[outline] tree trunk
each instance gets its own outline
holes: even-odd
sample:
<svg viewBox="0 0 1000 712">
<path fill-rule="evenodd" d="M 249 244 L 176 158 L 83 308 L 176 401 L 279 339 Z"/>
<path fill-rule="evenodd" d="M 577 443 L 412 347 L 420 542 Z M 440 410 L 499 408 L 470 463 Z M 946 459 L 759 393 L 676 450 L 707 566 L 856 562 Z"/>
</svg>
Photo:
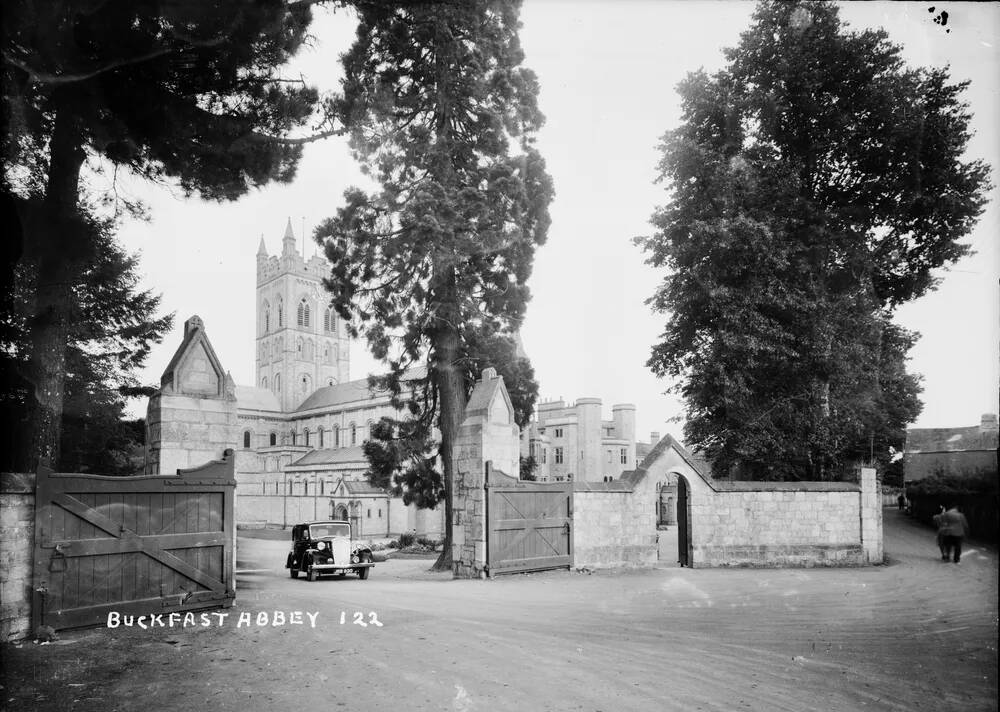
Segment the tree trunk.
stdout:
<svg viewBox="0 0 1000 712">
<path fill-rule="evenodd" d="M 32 333 L 31 374 L 34 396 L 29 406 L 30 410 L 27 465 L 33 471 L 41 462 L 58 468 L 60 453 L 67 348 L 74 280 L 86 239 L 77 209 L 80 171 L 85 156 L 77 116 L 65 105 L 57 111 L 50 149 L 50 158 L 46 189 L 42 209 L 30 225 L 30 252 L 36 267 L 35 312 L 31 327 Z"/>
<path fill-rule="evenodd" d="M 440 453 L 442 458 L 445 493 L 445 526 L 443 552 L 433 567 L 438 570 L 450 570 L 452 566 L 453 519 L 455 483 L 454 444 L 465 411 L 466 399 L 463 375 L 456 367 L 459 353 L 459 335 L 453 321 L 449 320 L 438 328 L 432 363 L 438 388 L 440 408 L 439 428 L 441 436 L 441 446 Z"/>
</svg>

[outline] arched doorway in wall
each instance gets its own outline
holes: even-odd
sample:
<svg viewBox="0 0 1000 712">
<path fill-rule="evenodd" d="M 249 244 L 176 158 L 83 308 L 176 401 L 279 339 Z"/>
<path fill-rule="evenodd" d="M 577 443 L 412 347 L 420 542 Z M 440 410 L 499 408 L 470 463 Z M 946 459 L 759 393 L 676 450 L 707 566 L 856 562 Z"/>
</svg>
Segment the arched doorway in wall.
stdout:
<svg viewBox="0 0 1000 712">
<path fill-rule="evenodd" d="M 656 515 L 657 555 L 659 565 L 668 567 L 677 565 L 677 557 L 678 545 L 677 541 L 678 531 L 676 516 L 677 490 L 676 475 L 670 474 L 657 483 L 655 506 Z"/>
<path fill-rule="evenodd" d="M 334 514 L 334 519 L 340 521 L 348 521 L 348 511 L 346 505 L 340 504 L 335 507 Z"/>
<path fill-rule="evenodd" d="M 676 504 L 677 528 L 678 562 L 680 566 L 691 567 L 691 546 L 690 505 L 690 490 L 689 485 L 685 477 L 677 474 L 677 497 Z"/>
</svg>

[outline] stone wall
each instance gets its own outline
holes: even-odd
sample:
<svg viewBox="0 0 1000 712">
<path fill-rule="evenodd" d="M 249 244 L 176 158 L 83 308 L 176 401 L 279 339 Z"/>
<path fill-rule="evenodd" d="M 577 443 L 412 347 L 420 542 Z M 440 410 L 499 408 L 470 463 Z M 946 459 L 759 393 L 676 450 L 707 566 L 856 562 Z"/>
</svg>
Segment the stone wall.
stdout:
<svg viewBox="0 0 1000 712">
<path fill-rule="evenodd" d="M 620 482 L 606 483 L 575 482 L 573 496 L 573 567 L 580 568 L 630 567 L 656 564 L 657 558 L 657 535 L 655 517 L 655 500 L 649 500 L 633 490 L 625 488 Z"/>
<path fill-rule="evenodd" d="M 643 466 L 624 479 L 644 501 L 655 502 L 659 482 L 682 477 L 689 488 L 689 531 L 691 564 L 695 567 L 730 566 L 835 566 L 877 564 L 883 562 L 881 494 L 874 469 L 861 469 L 859 483 L 839 482 L 731 482 L 715 481 L 697 469 L 682 446 L 667 435 L 645 460 Z"/>
<path fill-rule="evenodd" d="M 32 564 L 34 541 L 35 503 L 35 474 L 0 473 L 0 552 L 0 643 L 22 639 L 30 635 L 31 616 Z"/>
</svg>

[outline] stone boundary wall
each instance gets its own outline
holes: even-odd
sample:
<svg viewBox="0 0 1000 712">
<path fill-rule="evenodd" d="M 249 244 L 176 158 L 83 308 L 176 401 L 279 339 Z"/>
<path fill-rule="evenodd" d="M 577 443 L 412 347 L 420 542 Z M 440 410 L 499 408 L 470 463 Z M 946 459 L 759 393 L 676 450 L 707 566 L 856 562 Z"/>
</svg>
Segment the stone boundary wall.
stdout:
<svg viewBox="0 0 1000 712">
<path fill-rule="evenodd" d="M 26 473 L 0 473 L 0 541 L 2 545 L 0 557 L 0 642 L 8 642 L 29 637 L 31 632 L 32 571 L 35 519 L 35 475 Z"/>
<path fill-rule="evenodd" d="M 644 498 L 630 489 L 626 489 L 621 482 L 601 483 L 575 482 L 573 496 L 573 567 L 578 568 L 598 568 L 647 566 L 655 564 L 658 556 L 655 505 L 655 500 Z"/>
<path fill-rule="evenodd" d="M 831 490 L 814 487 L 769 487 L 765 485 L 786 483 L 759 483 L 762 487 L 752 490 L 723 490 L 691 503 L 691 532 L 695 566 L 821 566 L 861 565 L 866 563 L 860 535 L 861 503 L 858 488 L 852 484 Z M 804 483 L 811 486 L 824 483 Z"/>
<path fill-rule="evenodd" d="M 690 559 L 692 567 L 737 566 L 779 566 L 796 567 L 870 565 L 883 563 L 881 492 L 874 468 L 861 468 L 858 483 L 838 482 L 726 482 L 714 480 L 698 471 L 684 447 L 667 435 L 649 455 L 641 467 L 627 476 L 623 483 L 631 486 L 648 501 L 655 501 L 660 483 L 683 477 L 689 488 L 689 523 Z"/>
</svg>

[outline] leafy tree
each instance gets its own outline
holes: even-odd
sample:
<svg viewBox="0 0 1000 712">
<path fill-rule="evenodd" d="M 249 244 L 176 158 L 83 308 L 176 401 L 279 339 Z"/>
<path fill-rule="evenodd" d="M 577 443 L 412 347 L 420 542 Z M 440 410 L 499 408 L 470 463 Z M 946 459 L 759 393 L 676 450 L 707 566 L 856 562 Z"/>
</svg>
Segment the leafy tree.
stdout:
<svg viewBox="0 0 1000 712">
<path fill-rule="evenodd" d="M 93 211 L 86 206 L 77 209 L 92 248 L 89 259 L 81 264 L 69 289 L 71 295 L 65 363 L 64 407 L 61 416 L 61 457 L 51 465 L 65 471 L 90 471 L 105 474 L 133 474 L 132 454 L 145 441 L 141 422 L 123 420 L 127 397 L 149 392 L 136 379 L 153 345 L 159 343 L 172 324 L 172 316 L 157 316 L 160 297 L 138 289 L 137 257 L 124 252 L 114 239 L 113 220 L 93 218 Z M 35 389 L 30 370 L 31 341 L 28 325 L 36 311 L 35 264 L 26 259 L 21 261 L 14 272 L 13 288 L 0 307 L 0 369 L 8 386 L 0 399 L 0 430 L 4 435 L 2 468 L 17 471 L 26 470 L 30 461 L 29 417 Z M 40 200 L 33 206 L 24 206 L 25 213 L 44 206 Z"/>
<path fill-rule="evenodd" d="M 853 32 L 841 26 L 836 6 L 823 2 L 762 2 L 737 47 L 726 50 L 727 67 L 711 76 L 702 71 L 689 74 L 679 87 L 683 110 L 682 125 L 663 136 L 659 179 L 671 181 L 672 201 L 652 216 L 656 234 L 638 240 L 649 254 L 647 262 L 671 271 L 649 302 L 657 310 L 671 315 L 648 363 L 656 374 L 677 378 L 687 409 L 686 440 L 709 455 L 716 474 L 752 479 L 833 478 L 862 454 L 884 463 L 903 441 L 905 424 L 919 413 L 919 380 L 905 373 L 905 355 L 915 337 L 891 324 L 893 308 L 934 288 L 933 269 L 950 264 L 969 251 L 959 240 L 971 230 L 985 203 L 988 167 L 980 161 L 963 162 L 970 114 L 959 98 L 967 83 L 951 84 L 946 69 L 907 69 L 884 30 Z"/>
<path fill-rule="evenodd" d="M 533 455 L 519 457 L 519 479 L 526 481 L 536 481 L 537 477 L 534 473 L 537 468 L 538 463 Z"/>
<path fill-rule="evenodd" d="M 41 195 L 41 207 L 25 217 L 23 243 L 6 254 L 5 277 L 11 275 L 13 260 L 24 259 L 33 266 L 35 312 L 27 323 L 31 336 L 31 466 L 41 458 L 57 461 L 71 330 L 72 290 L 94 258 L 95 245 L 79 202 L 87 193 L 80 171 L 124 168 L 152 180 L 175 178 L 186 193 L 214 200 L 232 200 L 272 180 L 290 181 L 304 140 L 283 138 L 306 122 L 319 100 L 316 91 L 300 83 L 283 81 L 276 71 L 302 45 L 310 19 L 310 2 L 287 3 L 282 0 L 198 2 L 80 2 L 76 0 L 12 0 L 3 4 L 3 110 L 8 130 L 2 139 L 7 171 L 1 190 L 22 197 Z"/>
<path fill-rule="evenodd" d="M 389 366 L 388 386 L 401 393 L 404 371 L 420 362 L 427 367 L 418 398 L 409 401 L 424 418 L 433 417 L 440 440 L 437 451 L 444 472 L 439 474 L 429 466 L 416 470 L 411 485 L 425 506 L 445 500 L 446 540 L 440 566 L 450 565 L 452 448 L 466 402 L 467 385 L 462 358 L 468 356 L 466 338 L 477 332 L 509 334 L 520 324 L 529 295 L 527 285 L 535 247 L 545 240 L 552 189 L 542 158 L 530 143 L 543 120 L 536 103 L 538 87 L 534 73 L 520 66 L 524 56 L 518 41 L 519 1 L 396 6 L 362 4 L 356 42 L 344 58 L 344 94 L 340 109 L 356 157 L 380 187 L 369 194 L 357 188 L 346 193 L 346 205 L 318 228 L 316 235 L 334 267 L 327 284 L 338 312 L 366 337 L 371 353 Z M 516 143 L 520 155 L 511 155 L 511 141 Z"/>
</svg>

